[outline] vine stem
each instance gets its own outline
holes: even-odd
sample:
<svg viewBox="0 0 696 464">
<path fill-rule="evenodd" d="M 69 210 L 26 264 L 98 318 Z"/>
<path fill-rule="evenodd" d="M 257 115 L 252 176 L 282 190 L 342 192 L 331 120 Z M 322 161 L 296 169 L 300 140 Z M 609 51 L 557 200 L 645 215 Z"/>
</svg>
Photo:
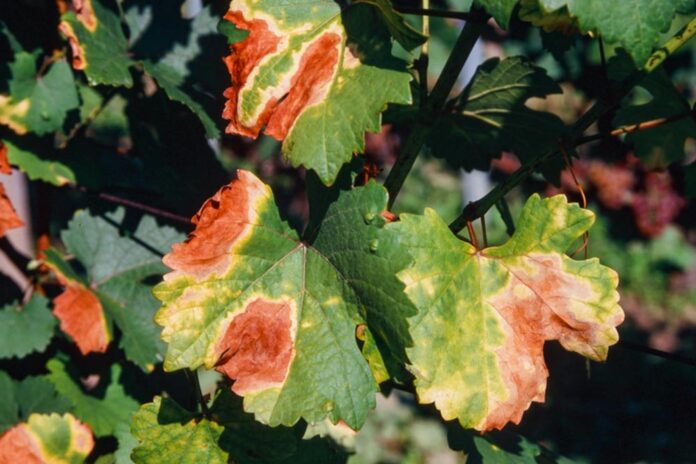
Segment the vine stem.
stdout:
<svg viewBox="0 0 696 464">
<path fill-rule="evenodd" d="M 659 118 L 619 127 L 607 133 L 594 134 L 578 138 L 575 142 L 575 146 L 576 146 L 610 137 L 614 137 L 641 131 L 647 130 L 661 126 L 668 123 L 673 122 L 690 117 L 696 118 L 696 108 L 687 112 L 667 117 Z"/>
<path fill-rule="evenodd" d="M 665 60 L 669 56 L 696 34 L 696 16 L 673 37 L 666 42 L 663 46 L 651 55 L 642 69 L 635 71 L 622 81 L 615 92 L 608 98 L 599 100 L 571 126 L 569 137 L 559 143 L 566 149 L 573 147 L 587 129 L 604 114 L 618 105 L 623 98 L 647 75 L 661 65 Z M 509 192 L 535 171 L 538 166 L 559 153 L 559 149 L 555 147 L 524 164 L 505 181 L 501 183 L 479 200 L 469 203 L 462 212 L 450 225 L 450 229 L 456 234 L 466 226 L 467 222 L 477 219 L 484 214 Z"/>
<path fill-rule="evenodd" d="M 384 185 L 389 193 L 389 200 L 388 207 L 391 208 L 405 180 L 414 164 L 429 133 L 431 121 L 441 112 L 451 91 L 454 86 L 469 55 L 485 26 L 477 22 L 471 21 L 465 24 L 445 65 L 429 96 L 427 102 L 421 110 L 419 120 L 415 125 L 406 141 L 400 154 L 385 181 Z"/>
<path fill-rule="evenodd" d="M 139 210 L 149 214 L 189 225 L 191 224 L 190 218 L 183 216 L 158 208 L 142 203 L 103 192 L 94 191 L 83 186 L 71 185 L 72 188 L 78 191 L 92 195 L 94 195 L 103 200 L 130 208 Z"/>
</svg>

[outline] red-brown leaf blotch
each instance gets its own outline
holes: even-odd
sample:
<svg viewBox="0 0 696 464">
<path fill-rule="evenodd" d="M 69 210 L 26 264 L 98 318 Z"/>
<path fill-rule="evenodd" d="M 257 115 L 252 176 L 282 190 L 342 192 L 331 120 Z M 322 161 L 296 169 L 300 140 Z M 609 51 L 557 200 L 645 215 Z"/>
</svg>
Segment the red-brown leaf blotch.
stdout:
<svg viewBox="0 0 696 464">
<path fill-rule="evenodd" d="M 240 93 L 245 87 L 250 76 L 266 56 L 277 52 L 283 43 L 280 37 L 270 30 L 266 21 L 257 19 L 251 20 L 245 19 L 242 12 L 229 10 L 224 19 L 233 23 L 238 28 L 250 32 L 245 39 L 230 46 L 231 54 L 224 59 L 230 73 L 232 84 L 223 94 L 227 99 L 223 113 L 223 118 L 231 121 L 226 128 L 226 133 L 239 134 L 255 138 L 265 125 L 266 133 L 282 141 L 287 135 L 298 117 L 305 108 L 322 100 L 328 91 L 332 79 L 338 67 L 342 38 L 337 32 L 327 31 L 314 40 L 302 53 L 297 70 L 293 74 L 290 82 L 281 83 L 275 90 L 275 95 L 266 96 L 263 108 L 250 124 L 241 122 L 239 117 Z"/>
<path fill-rule="evenodd" d="M 54 299 L 54 313 L 59 320 L 61 329 L 73 339 L 81 353 L 85 355 L 94 352 L 104 353 L 110 343 L 110 335 L 101 303 L 95 294 L 80 284 L 72 282 L 68 282 L 63 279 L 63 284 L 66 285 L 64 292 Z"/>
<path fill-rule="evenodd" d="M 222 188 L 211 198 L 206 201 L 191 221 L 197 226 L 184 243 L 172 245 L 172 251 L 163 258 L 164 264 L 175 271 L 179 271 L 203 279 L 212 274 L 222 275 L 229 267 L 231 258 L 230 250 L 234 243 L 247 231 L 254 220 L 254 205 L 258 200 L 266 195 L 266 187 L 259 179 L 247 171 L 239 170 L 236 179 Z"/>
<path fill-rule="evenodd" d="M 484 423 L 476 427 L 480 431 L 501 429 L 509 422 L 518 423 L 532 402 L 544 402 L 548 372 L 544 359 L 543 347 L 546 340 L 558 340 L 567 350 L 579 346 L 593 347 L 598 341 L 594 339 L 599 336 L 600 322 L 596 320 L 582 320 L 575 315 L 567 302 L 573 299 L 580 300 L 592 291 L 588 284 L 558 270 L 562 268 L 561 256 L 549 255 L 530 256 L 538 263 L 534 273 L 526 274 L 516 272 L 512 274 L 512 281 L 503 292 L 494 296 L 489 302 L 505 320 L 504 329 L 514 334 L 506 337 L 505 345 L 497 350 L 500 368 L 510 396 L 507 400 L 492 407 Z M 623 312 L 619 311 L 612 320 L 604 322 L 609 326 L 618 326 L 623 320 Z M 586 352 L 582 354 L 597 360 L 605 358 L 606 353 Z"/>
<path fill-rule="evenodd" d="M 217 346 L 217 350 L 221 357 L 216 369 L 235 381 L 231 390 L 240 395 L 284 382 L 294 353 L 291 331 L 291 304 L 286 302 L 273 302 L 258 298 L 248 304 L 244 312 L 234 317 Z"/>
<path fill-rule="evenodd" d="M 9 229 L 20 227 L 24 225 L 23 221 L 18 217 L 14 208 L 10 200 L 5 191 L 3 184 L 0 182 L 0 237 L 3 237 Z"/>
<path fill-rule="evenodd" d="M 267 103 L 266 107 L 254 126 L 246 127 L 239 122 L 237 110 L 239 93 L 246 83 L 249 76 L 263 58 L 267 55 L 276 51 L 282 39 L 269 30 L 266 22 L 262 20 L 246 20 L 240 12 L 228 11 L 224 19 L 233 23 L 237 28 L 249 31 L 247 38 L 230 46 L 231 54 L 224 59 L 231 77 L 232 85 L 223 94 L 228 100 L 225 104 L 222 117 L 231 121 L 226 128 L 226 133 L 234 133 L 256 138 L 264 123 L 269 119 L 277 100 L 272 99 Z"/>
</svg>

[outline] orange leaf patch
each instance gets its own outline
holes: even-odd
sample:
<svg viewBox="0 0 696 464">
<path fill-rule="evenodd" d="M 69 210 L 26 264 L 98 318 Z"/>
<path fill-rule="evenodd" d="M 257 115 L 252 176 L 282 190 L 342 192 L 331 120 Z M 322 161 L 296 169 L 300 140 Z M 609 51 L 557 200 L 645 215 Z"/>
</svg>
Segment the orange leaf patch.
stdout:
<svg viewBox="0 0 696 464">
<path fill-rule="evenodd" d="M 0 182 L 0 237 L 4 236 L 7 230 L 20 227 L 24 225 L 23 221 L 18 217 L 14 208 L 10 200 L 5 191 L 4 187 Z"/>
</svg>

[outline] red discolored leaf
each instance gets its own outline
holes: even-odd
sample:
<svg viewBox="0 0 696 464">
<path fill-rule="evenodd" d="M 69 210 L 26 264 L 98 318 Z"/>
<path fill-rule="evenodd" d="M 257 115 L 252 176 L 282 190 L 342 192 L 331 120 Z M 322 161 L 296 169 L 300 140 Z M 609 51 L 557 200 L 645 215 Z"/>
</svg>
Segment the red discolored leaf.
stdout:
<svg viewBox="0 0 696 464">
<path fill-rule="evenodd" d="M 72 61 L 71 63 L 74 70 L 84 70 L 87 65 L 84 50 L 80 42 L 71 25 L 67 21 L 62 21 L 59 25 L 59 30 L 67 39 L 72 51 Z"/>
<path fill-rule="evenodd" d="M 11 174 L 12 170 L 8 158 L 8 147 L 0 140 L 0 173 L 5 174 Z"/>
<path fill-rule="evenodd" d="M 216 369 L 235 381 L 232 390 L 236 393 L 242 395 L 248 391 L 258 390 L 281 383 L 285 380 L 294 351 L 291 333 L 291 302 L 272 302 L 260 298 L 251 302 L 243 312 L 232 320 L 217 348 L 221 358 Z"/>
<path fill-rule="evenodd" d="M 54 313 L 60 321 L 60 326 L 63 331 L 72 337 L 81 353 L 85 355 L 94 352 L 105 352 L 110 341 L 110 336 L 103 309 L 99 299 L 88 289 L 77 283 L 67 283 L 64 292 L 54 299 Z"/>
<path fill-rule="evenodd" d="M 5 191 L 4 187 L 0 182 L 0 237 L 4 236 L 7 230 L 20 227 L 24 225 L 23 221 L 18 217 L 14 208 L 10 200 Z"/>
</svg>

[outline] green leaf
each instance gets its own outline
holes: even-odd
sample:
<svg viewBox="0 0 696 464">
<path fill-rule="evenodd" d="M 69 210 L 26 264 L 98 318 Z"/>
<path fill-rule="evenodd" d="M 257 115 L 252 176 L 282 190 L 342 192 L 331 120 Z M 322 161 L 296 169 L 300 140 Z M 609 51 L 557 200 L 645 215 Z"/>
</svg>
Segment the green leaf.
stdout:
<svg viewBox="0 0 696 464">
<path fill-rule="evenodd" d="M 615 1 L 593 0 L 535 0 L 543 14 L 531 21 L 535 24 L 542 25 L 549 27 L 545 20 L 545 15 L 567 15 L 585 33 L 591 32 L 601 35 L 607 42 L 618 45 L 626 49 L 637 63 L 642 64 L 647 60 L 653 48 L 658 42 L 662 33 L 667 32 L 676 13 L 676 2 L 672 0 L 629 0 Z M 567 28 L 567 20 L 561 25 Z"/>
<path fill-rule="evenodd" d="M 377 132 L 380 128 L 380 114 L 389 103 L 411 103 L 410 84 L 411 76 L 406 70 L 406 63 L 391 56 L 391 42 L 389 33 L 378 11 L 367 5 L 355 4 L 342 11 L 341 5 L 329 0 L 321 0 L 317 2 L 265 0 L 253 4 L 244 0 L 234 0 L 226 17 L 240 28 L 251 30 L 247 38 L 231 46 L 232 54 L 225 59 L 232 78 L 232 86 L 224 94 L 229 98 L 222 116 L 230 121 L 225 131 L 253 137 L 265 126 L 265 132 L 283 142 L 282 152 L 293 166 L 303 165 L 316 171 L 325 184 L 332 184 L 342 165 L 350 160 L 353 154 L 364 150 L 364 135 L 366 131 Z M 251 29 L 252 20 L 266 25 L 273 37 L 267 37 L 258 24 Z M 247 63 L 257 63 L 253 68 Z M 311 62 L 312 66 L 301 65 Z"/>
<path fill-rule="evenodd" d="M 0 403 L 0 436 L 6 430 L 12 427 L 18 422 L 19 416 L 19 408 L 15 398 L 15 390 L 14 385 L 15 383 L 9 375 L 3 371 L 0 371 L 0 397 L 4 399 Z"/>
<path fill-rule="evenodd" d="M 0 358 L 23 357 L 31 353 L 44 350 L 48 345 L 54 333 L 56 321 L 48 306 L 48 300 L 42 296 L 35 294 L 25 305 L 11 304 L 0 309 Z"/>
<path fill-rule="evenodd" d="M 510 421 L 517 423 L 532 401 L 543 401 L 548 372 L 543 359 L 543 348 L 545 340 L 559 340 L 562 346 L 594 360 L 605 360 L 609 346 L 618 341 L 616 327 L 625 317 L 618 303 L 618 275 L 595 259 L 576 261 L 563 254 L 594 222 L 594 214 L 576 205 L 568 205 L 564 195 L 560 195 L 543 200 L 535 193 L 527 202 L 520 216 L 515 233 L 504 245 L 480 250 L 456 237 L 433 210 L 427 209 L 424 216 L 402 214 L 401 221 L 390 225 L 414 259 L 414 265 L 398 274 L 406 286 L 406 292 L 420 312 L 409 320 L 413 340 L 428 340 L 407 350 L 419 400 L 423 403 L 435 403 L 445 420 L 458 419 L 462 426 L 484 431 L 502 427 Z"/>
<path fill-rule="evenodd" d="M 118 14 L 106 5 L 115 6 L 111 0 L 89 0 L 82 3 L 81 11 L 69 11 L 62 16 L 60 28 L 71 44 L 73 52 L 73 67 L 83 70 L 90 85 L 104 84 L 108 85 L 131 87 L 133 83 L 129 68 L 133 63 L 128 54 L 128 43 L 124 34 Z"/>
<path fill-rule="evenodd" d="M 498 158 L 503 151 L 513 151 L 524 161 L 529 160 L 553 146 L 564 131 L 564 125 L 558 117 L 550 113 L 533 111 L 524 104 L 532 97 L 545 97 L 550 94 L 561 93 L 560 87 L 540 68 L 533 65 L 520 56 L 501 60 L 493 58 L 480 65 L 467 88 L 454 100 L 454 112 L 441 119 L 432 131 L 429 141 L 435 155 L 446 159 L 455 166 L 470 170 L 474 169 L 489 170 L 491 158 Z"/>
<path fill-rule="evenodd" d="M 216 399 L 208 418 L 201 419 L 198 415 L 187 411 L 170 399 L 156 397 L 153 403 L 143 405 L 133 418 L 132 432 L 139 442 L 132 455 L 134 463 L 177 462 L 185 463 L 232 462 L 240 464 L 333 463 L 345 462 L 345 453 L 328 445 L 328 441 L 319 439 L 303 440 L 304 424 L 291 428 L 280 427 L 270 428 L 254 420 L 253 416 L 243 412 L 240 399 L 224 390 Z"/>
<path fill-rule="evenodd" d="M 118 443 L 118 448 L 114 454 L 114 458 L 115 464 L 133 464 L 131 457 L 132 452 L 138 444 L 138 440 L 132 435 L 130 428 L 130 424 L 118 424 L 114 433 Z"/>
<path fill-rule="evenodd" d="M 27 377 L 21 381 L 15 381 L 3 371 L 0 371 L 0 397 L 4 398 L 0 405 L 0 436 L 7 429 L 22 421 L 26 421 L 32 413 L 68 412 L 69 404 L 64 398 L 59 397 L 52 383 L 44 377 Z"/>
<path fill-rule="evenodd" d="M 188 93 L 182 90 L 184 82 L 184 77 L 173 68 L 164 63 L 160 63 L 156 64 L 149 61 L 142 62 L 144 70 L 157 81 L 158 85 L 164 90 L 170 99 L 183 104 L 196 114 L 203 124 L 207 138 L 215 138 L 219 137 L 220 133 L 214 120 L 207 113 L 203 106 L 199 103 Z"/>
<path fill-rule="evenodd" d="M 496 21 L 502 28 L 506 29 L 508 26 L 514 9 L 518 2 L 518 0 L 476 0 L 477 4 L 482 7 L 493 16 Z"/>
<path fill-rule="evenodd" d="M 15 56 L 15 60 L 9 64 L 11 76 L 9 83 L 9 96 L 0 95 L 0 124 L 7 125 L 19 135 L 23 135 L 27 132 L 33 132 L 39 135 L 47 134 L 61 128 L 69 111 L 79 109 L 79 99 L 72 71 L 65 60 L 59 60 L 49 66 L 45 74 L 41 76 L 37 75 L 37 69 L 36 62 L 38 53 L 19 52 Z"/>
<path fill-rule="evenodd" d="M 409 341 L 405 317 L 415 311 L 402 294 L 403 286 L 392 276 L 408 257 L 399 257 L 390 262 L 384 257 L 393 246 L 379 228 L 386 222 L 381 216 L 386 207 L 387 192 L 375 183 L 341 194 L 341 198 L 329 208 L 313 245 L 303 242 L 280 218 L 270 189 L 249 172 L 238 170 L 238 178 L 205 203 L 194 220 L 197 227 L 185 244 L 176 244 L 163 261 L 173 269 L 153 291 L 163 305 L 156 317 L 157 323 L 163 326 L 162 337 L 169 344 L 164 366 L 168 370 L 201 366 L 215 367 L 234 379 L 233 391 L 243 396 L 245 409 L 256 414 L 257 419 L 271 425 L 292 425 L 302 417 L 309 422 L 317 422 L 328 416 L 334 423 L 341 419 L 354 429 L 361 426 L 369 409 L 374 406 L 375 381 L 356 344 L 356 325 L 368 322 L 385 356 L 405 360 L 404 347 Z"/>
<path fill-rule="evenodd" d="M 161 254 L 174 242 L 182 238 L 181 234 L 171 227 L 160 227 L 152 216 L 144 216 L 131 236 L 122 236 L 119 229 L 125 220 L 125 211 L 121 208 L 114 213 L 107 214 L 104 218 L 92 216 L 86 211 L 78 211 L 61 235 L 67 249 L 82 265 L 87 271 L 87 284 L 100 300 L 105 311 L 121 330 L 122 336 L 120 344 L 125 351 L 127 358 L 149 370 L 164 350 L 159 337 L 159 332 L 152 320 L 158 304 L 151 294 L 152 285 L 149 281 L 153 276 L 158 278 L 166 269 L 161 263 Z"/>
<path fill-rule="evenodd" d="M 199 419 L 193 414 L 183 409 L 175 402 L 167 398 L 155 397 L 154 402 L 143 405 L 133 417 L 131 431 L 133 435 L 140 443 L 133 451 L 131 457 L 136 464 L 158 464 L 164 462 L 187 464 L 201 463 L 216 464 L 225 464 L 229 462 L 229 455 L 226 443 L 221 441 L 221 436 L 224 430 L 222 426 L 207 419 Z"/>
<path fill-rule="evenodd" d="M 225 41 L 217 34 L 218 16 L 212 13 L 209 8 L 205 8 L 191 20 L 181 19 L 179 5 L 173 4 L 169 7 L 175 9 L 169 23 L 156 26 L 168 28 L 180 28 L 186 33 L 182 44 L 166 44 L 170 48 L 163 54 L 147 49 L 142 50 L 142 55 L 153 57 L 143 61 L 144 70 L 154 78 L 170 99 L 184 104 L 200 119 L 208 138 L 217 138 L 221 135 L 216 123 L 219 118 L 221 103 L 209 95 L 220 95 L 225 87 L 223 81 L 210 78 L 216 75 L 222 77 L 225 72 L 219 57 L 226 52 Z"/>
<path fill-rule="evenodd" d="M 59 161 L 48 158 L 43 153 L 45 152 L 44 147 L 27 137 L 22 138 L 12 142 L 6 139 L 3 141 L 8 150 L 8 160 L 20 170 L 25 173 L 30 180 L 40 180 L 58 186 L 76 182 L 75 175 L 71 168 Z"/>
<path fill-rule="evenodd" d="M 649 169 L 666 167 L 672 163 L 682 161 L 685 156 L 685 144 L 687 139 L 696 137 L 696 119 L 692 115 L 650 129 L 637 131 L 626 135 L 626 141 L 633 145 L 635 153 Z M 652 99 L 645 103 L 631 105 L 628 97 L 617 112 L 613 122 L 617 126 L 636 124 L 660 118 L 667 118 L 690 113 L 691 109 L 687 101 L 674 86 L 663 70 L 656 70 L 644 79 L 639 86 L 651 93 Z"/>
<path fill-rule="evenodd" d="M 696 10 L 696 0 L 677 0 L 676 11 L 680 14 L 688 15 L 689 14 L 693 14 Z"/>
<path fill-rule="evenodd" d="M 110 371 L 110 382 L 101 398 L 84 393 L 81 388 L 66 371 L 66 365 L 58 359 L 52 359 L 46 364 L 49 371 L 47 376 L 61 396 L 68 400 L 71 404 L 71 411 L 80 419 L 85 422 L 91 427 L 94 434 L 99 437 L 114 434 L 120 425 L 129 423 L 133 412 L 138 409 L 138 402 L 126 394 L 120 382 L 121 368 L 118 364 L 112 365 Z"/>
<path fill-rule="evenodd" d="M 410 51 L 421 45 L 429 39 L 417 31 L 409 24 L 407 23 L 402 15 L 396 12 L 389 0 L 356 0 L 353 4 L 363 3 L 371 6 L 377 9 L 380 13 L 387 28 L 394 39 L 407 50 Z"/>
</svg>

